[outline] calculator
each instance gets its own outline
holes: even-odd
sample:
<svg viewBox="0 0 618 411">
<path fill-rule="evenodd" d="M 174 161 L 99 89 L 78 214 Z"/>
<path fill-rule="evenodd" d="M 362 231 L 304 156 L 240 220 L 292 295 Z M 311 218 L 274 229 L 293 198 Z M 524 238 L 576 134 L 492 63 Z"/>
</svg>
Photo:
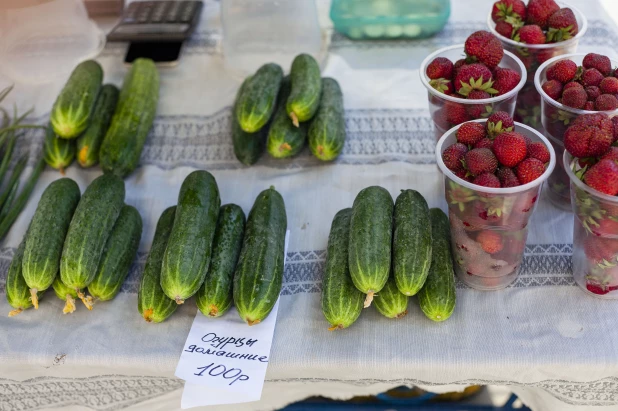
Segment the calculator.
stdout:
<svg viewBox="0 0 618 411">
<path fill-rule="evenodd" d="M 138 1 L 130 3 L 124 12 L 120 21 L 107 36 L 108 41 L 150 42 L 181 42 L 185 40 L 191 35 L 198 23 L 203 5 L 202 1 L 179 1 L 167 0 L 165 1 Z"/>
</svg>

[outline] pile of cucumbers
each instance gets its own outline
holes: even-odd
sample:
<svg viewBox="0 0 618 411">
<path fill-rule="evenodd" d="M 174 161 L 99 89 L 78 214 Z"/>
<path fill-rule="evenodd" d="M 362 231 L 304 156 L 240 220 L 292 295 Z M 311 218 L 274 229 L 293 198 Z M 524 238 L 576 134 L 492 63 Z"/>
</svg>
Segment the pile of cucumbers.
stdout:
<svg viewBox="0 0 618 411">
<path fill-rule="evenodd" d="M 116 296 L 128 274 L 137 252 L 142 232 L 142 218 L 134 207 L 124 204 L 125 188 L 123 180 L 111 174 L 104 174 L 93 181 L 81 196 L 79 186 L 71 178 L 62 178 L 51 183 L 44 191 L 28 228 L 12 260 L 6 282 L 6 294 L 8 302 L 14 309 L 8 316 L 13 316 L 31 307 L 38 309 L 40 298 L 51 286 L 58 298 L 65 301 L 64 313 L 72 313 L 76 310 L 75 299 L 80 298 L 89 310 L 95 302 L 111 300 Z"/>
<path fill-rule="evenodd" d="M 178 305 L 195 295 L 198 308 L 207 317 L 219 317 L 229 310 L 233 301 L 242 320 L 249 325 L 257 324 L 267 317 L 276 303 L 282 286 L 285 238 L 287 220 L 284 202 L 280 194 L 272 187 L 263 191 L 258 195 L 246 221 L 243 210 L 235 204 L 222 205 L 216 179 L 206 171 L 195 171 L 188 175 L 181 186 L 177 206 L 166 209 L 159 218 L 152 246 L 141 281 L 138 296 L 138 310 L 147 322 L 162 322 L 174 312 Z"/>
<path fill-rule="evenodd" d="M 79 165 L 85 168 L 100 164 L 103 171 L 124 178 L 137 167 L 146 139 L 155 117 L 159 91 L 159 79 L 158 72 L 152 60 L 140 58 L 135 60 L 124 80 L 122 90 L 111 84 L 102 85 L 104 71 L 96 61 L 90 60 L 80 63 L 73 71 L 53 106 L 44 144 L 45 159 L 48 165 L 63 172 L 77 158 Z"/>
<path fill-rule="evenodd" d="M 342 209 L 334 216 L 329 236 L 326 262 L 322 282 L 322 311 L 332 330 L 347 328 L 357 320 L 363 308 L 368 308 L 373 303 L 380 313 L 389 318 L 401 318 L 407 314 L 409 296 L 417 295 L 421 310 L 433 321 L 446 321 L 454 311 L 456 298 L 453 265 L 450 244 L 450 227 L 448 218 L 443 211 L 437 208 L 429 209 L 425 198 L 415 190 L 402 190 L 394 205 L 390 193 L 382 187 L 372 186 L 359 191 L 352 208 Z"/>
<path fill-rule="evenodd" d="M 321 78 L 320 68 L 316 60 L 308 54 L 300 54 L 294 59 L 289 76 L 285 77 L 280 66 L 273 63 L 265 64 L 243 82 L 237 94 L 232 113 L 232 137 L 235 155 L 240 162 L 246 165 L 251 165 L 257 162 L 266 149 L 273 158 L 287 158 L 298 154 L 303 148 L 307 140 L 314 156 L 323 161 L 331 161 L 337 158 L 343 149 L 346 137 L 343 101 L 343 96 L 338 82 L 331 78 Z"/>
</svg>

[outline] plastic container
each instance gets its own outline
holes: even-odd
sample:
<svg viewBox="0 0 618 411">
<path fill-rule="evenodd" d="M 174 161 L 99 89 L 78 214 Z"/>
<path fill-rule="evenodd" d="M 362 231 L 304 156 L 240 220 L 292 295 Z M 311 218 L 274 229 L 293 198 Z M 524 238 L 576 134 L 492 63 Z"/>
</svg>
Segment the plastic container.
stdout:
<svg viewBox="0 0 618 411">
<path fill-rule="evenodd" d="M 450 0 L 333 0 L 331 5 L 330 16 L 334 24 L 335 30 L 355 40 L 364 39 L 381 39 L 422 38 L 432 36 L 441 30 L 448 20 L 450 13 Z"/>
<path fill-rule="evenodd" d="M 611 299 L 618 299 L 618 222 L 618 196 L 611 196 L 600 192 L 584 184 L 575 174 L 572 169 L 574 158 L 565 150 L 563 161 L 570 180 L 572 203 L 574 218 L 573 259 L 572 269 L 575 281 L 585 292 L 598 298 Z"/>
<path fill-rule="evenodd" d="M 445 57 L 455 62 L 464 56 L 464 45 L 455 45 L 440 49 L 426 57 L 419 70 L 421 81 L 428 91 L 429 107 L 431 116 L 434 123 L 436 139 L 437 140 L 450 128 L 463 122 L 479 118 L 487 118 L 491 112 L 504 111 L 513 117 L 518 92 L 522 89 L 526 81 L 526 73 L 523 64 L 511 53 L 506 50 L 499 67 L 514 69 L 521 75 L 520 81 L 515 88 L 506 94 L 486 99 L 472 100 L 447 95 L 436 90 L 429 84 L 429 79 L 426 74 L 426 68 L 436 57 Z"/>
<path fill-rule="evenodd" d="M 555 140 L 551 136 L 547 136 L 556 154 L 556 167 L 548 179 L 546 192 L 553 205 L 567 212 L 571 212 L 570 183 L 568 175 L 565 170 L 563 159 L 563 155 L 565 151 L 564 144 L 560 141 Z"/>
<path fill-rule="evenodd" d="M 315 0 L 221 0 L 221 14 L 223 29 L 222 48 L 226 69 L 244 77 L 255 72 L 263 64 L 271 62 L 279 64 L 286 72 L 289 68 L 294 58 L 301 53 L 311 54 L 319 62 L 323 61 L 326 55 L 325 43 L 319 26 Z"/>
<path fill-rule="evenodd" d="M 543 183 L 551 175 L 556 163 L 555 153 L 547 139 L 535 130 L 520 123 L 515 123 L 515 131 L 527 136 L 533 141 L 541 141 L 548 147 L 551 157 L 546 170 L 542 176 L 527 184 L 511 188 L 489 188 L 475 185 L 458 177 L 446 167 L 442 159 L 442 152 L 449 146 L 456 142 L 456 132 L 459 127 L 454 127 L 442 136 L 436 145 L 436 156 L 438 165 L 444 175 L 445 195 L 448 204 L 451 227 L 451 241 L 456 273 L 461 280 L 471 287 L 480 290 L 495 290 L 505 288 L 517 278 L 522 262 L 528 230 L 528 222 L 539 199 Z M 486 123 L 484 119 L 476 122 Z"/>
<path fill-rule="evenodd" d="M 50 1 L 28 7 L 12 8 L 0 7 L 0 71 L 17 83 L 38 84 L 52 81 L 58 78 L 66 77 L 79 62 L 92 58 L 99 54 L 105 44 L 105 34 L 88 17 L 82 0 L 50 0 Z"/>
</svg>

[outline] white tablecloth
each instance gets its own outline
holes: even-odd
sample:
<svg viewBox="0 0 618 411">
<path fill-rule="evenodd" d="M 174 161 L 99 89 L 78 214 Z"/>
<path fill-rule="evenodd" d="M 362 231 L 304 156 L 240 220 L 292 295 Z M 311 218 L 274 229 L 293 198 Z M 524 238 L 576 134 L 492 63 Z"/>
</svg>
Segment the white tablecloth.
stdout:
<svg viewBox="0 0 618 411">
<path fill-rule="evenodd" d="M 291 238 L 276 331 L 262 401 L 254 403 L 210 408 L 220 410 L 271 410 L 316 394 L 339 398 L 377 393 L 399 385 L 416 385 L 439 392 L 474 384 L 507 385 L 535 411 L 618 410 L 618 302 L 602 301 L 587 296 L 573 283 L 570 270 L 572 215 L 557 210 L 543 196 L 533 218 L 521 277 L 505 291 L 479 292 L 457 283 L 457 307 L 450 321 L 437 324 L 426 319 L 412 298 L 408 315 L 399 321 L 388 320 L 369 308 L 351 329 L 330 334 L 320 309 L 321 273 L 330 223 L 337 210 L 350 206 L 357 192 L 368 185 L 383 185 L 395 197 L 401 188 L 414 188 L 422 192 L 431 206 L 445 208 L 440 175 L 434 161 L 434 138 L 424 90 L 418 79 L 419 62 L 434 49 L 463 42 L 468 34 L 481 28 L 492 1 L 454 1 L 451 21 L 437 37 L 419 41 L 353 42 L 334 33 L 324 74 L 338 79 L 344 91 L 348 140 L 342 156 L 333 164 L 319 163 L 306 151 L 294 160 L 281 161 L 265 158 L 252 168 L 241 167 L 234 157 L 229 134 L 230 106 L 239 81 L 226 74 L 216 47 L 220 34 L 217 2 L 207 0 L 201 27 L 187 46 L 180 67 L 161 71 L 161 97 L 158 115 L 142 157 L 142 165 L 127 181 L 127 203 L 136 206 L 145 220 L 139 258 L 120 294 L 111 302 L 98 304 L 91 313 L 81 307 L 72 316 L 61 315 L 62 302 L 47 294 L 38 311 L 30 310 L 14 318 L 0 317 L 0 409 L 123 409 L 164 410 L 179 409 L 183 383 L 172 375 L 196 310 L 193 300 L 185 304 L 164 324 L 146 324 L 136 311 L 136 293 L 140 274 L 160 213 L 175 202 L 182 179 L 196 167 L 211 171 L 218 180 L 223 202 L 236 202 L 247 212 L 258 192 L 274 184 L 286 201 Z M 618 40 L 614 27 L 595 0 L 572 1 L 589 17 L 589 29 L 579 49 L 611 53 Z M 50 169 L 44 173 L 31 200 L 0 249 L 0 290 L 4 287 L 7 268 L 45 186 L 60 175 Z M 35 119 L 43 124 L 62 82 L 44 87 L 17 86 L 11 98 L 23 109 L 36 105 Z M 99 59 L 105 70 L 105 81 L 119 84 L 126 70 L 122 63 L 124 45 L 108 45 Z M 97 168 L 85 171 L 73 165 L 66 173 L 83 188 L 100 173 Z M 29 132 L 21 142 L 20 150 L 40 151 L 42 133 Z M 328 3 L 319 1 L 323 24 L 327 24 Z M 10 307 L 0 298 L 0 313 L 7 313 Z"/>
</svg>

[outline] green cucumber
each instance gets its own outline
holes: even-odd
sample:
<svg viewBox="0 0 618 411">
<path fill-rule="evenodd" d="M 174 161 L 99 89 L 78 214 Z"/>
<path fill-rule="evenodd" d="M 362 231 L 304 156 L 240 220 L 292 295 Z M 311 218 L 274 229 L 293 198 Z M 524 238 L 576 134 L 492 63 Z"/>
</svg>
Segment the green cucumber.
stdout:
<svg viewBox="0 0 618 411">
<path fill-rule="evenodd" d="M 232 293 L 233 277 L 242 244 L 245 222 L 245 216 L 243 210 L 235 204 L 228 204 L 221 207 L 218 218 L 212 249 L 212 259 L 204 283 L 196 295 L 197 306 L 204 315 L 211 317 L 219 317 L 228 311 L 232 303 Z"/>
<path fill-rule="evenodd" d="M 161 268 L 164 254 L 175 219 L 176 205 L 166 209 L 159 218 L 156 228 L 154 237 L 141 279 L 138 294 L 138 310 L 145 320 L 144 321 L 157 323 L 162 322 L 175 312 L 178 305 L 174 300 L 168 298 L 163 291 L 160 284 Z"/>
<path fill-rule="evenodd" d="M 366 293 L 365 308 L 370 306 L 375 293 L 380 292 L 388 280 L 391 266 L 391 255 L 393 204 L 392 197 L 386 189 L 376 186 L 372 186 L 364 189 L 358 194 L 354 201 L 351 218 L 349 248 L 349 270 L 354 284 L 361 292 Z"/>
<path fill-rule="evenodd" d="M 89 309 L 93 309 L 84 296 L 82 290 L 90 284 L 96 275 L 99 264 L 108 239 L 124 204 L 125 190 L 124 182 L 116 176 L 104 174 L 93 181 L 84 192 L 72 218 L 64 244 L 60 265 L 60 274 L 62 282 L 69 287 L 75 289 L 79 297 Z"/>
<path fill-rule="evenodd" d="M 238 122 L 236 114 L 236 108 L 241 95 L 248 80 L 246 79 L 241 86 L 237 94 L 231 117 L 232 129 L 232 139 L 235 156 L 242 164 L 249 166 L 255 164 L 263 154 L 265 147 L 266 138 L 269 126 L 265 126 L 256 133 L 248 133 L 243 130 Z"/>
<path fill-rule="evenodd" d="M 23 263 L 22 271 L 24 279 L 30 290 L 34 307 L 38 310 L 37 292 L 45 290 L 51 286 L 58 274 L 64 242 L 75 210 L 80 200 L 80 190 L 77 184 L 69 178 L 62 178 L 53 182 L 46 188 L 41 197 L 29 227 L 23 258 Z"/>
<path fill-rule="evenodd" d="M 322 93 L 319 108 L 309 127 L 308 134 L 309 146 L 314 156 L 323 161 L 331 161 L 338 157 L 344 147 L 346 136 L 343 100 L 343 96 L 341 90 L 337 81 L 331 78 L 324 78 L 322 81 Z"/>
<path fill-rule="evenodd" d="M 80 135 L 88 126 L 103 79 L 103 71 L 100 65 L 96 61 L 88 60 L 81 63 L 74 69 L 65 85 L 54 103 L 50 120 L 56 134 L 60 137 L 66 139 L 73 139 Z"/>
<path fill-rule="evenodd" d="M 91 296 L 100 301 L 107 301 L 112 299 L 117 295 L 129 272 L 131 265 L 134 260 L 138 250 L 142 232 L 142 219 L 138 211 L 133 206 L 125 205 L 121 210 L 112 232 L 107 241 L 104 252 L 98 267 L 96 276 L 88 286 L 88 290 Z"/>
<path fill-rule="evenodd" d="M 63 176 L 66 168 L 74 161 L 76 151 L 75 142 L 73 141 L 60 138 L 56 135 L 51 125 L 47 126 L 43 149 L 45 162 L 53 168 L 59 170 Z"/>
<path fill-rule="evenodd" d="M 285 254 L 285 239 L 287 227 L 287 219 L 284 201 L 279 193 L 272 186 L 258 195 L 248 217 L 241 252 L 234 276 L 233 299 L 241 319 L 251 326 L 259 323 L 269 315 L 279 296 L 282 285 Z"/>
<path fill-rule="evenodd" d="M 22 264 L 26 241 L 27 233 L 22 240 L 14 255 L 7 274 L 5 289 L 6 297 L 9 304 L 15 310 L 10 311 L 8 316 L 12 317 L 33 306 L 30 290 L 23 277 L 22 272 Z M 37 295 L 37 301 L 41 296 L 44 291 L 40 291 Z"/>
<path fill-rule="evenodd" d="M 320 68 L 317 62 L 311 55 L 305 54 L 299 54 L 293 61 L 290 74 L 292 86 L 291 92 L 286 103 L 286 111 L 295 126 L 298 127 L 300 123 L 308 121 L 314 116 L 318 109 L 322 90 L 322 84 Z"/>
<path fill-rule="evenodd" d="M 161 286 L 166 295 L 180 304 L 193 295 L 198 291 L 204 280 L 210 263 L 211 251 L 220 205 L 220 197 L 218 187 L 215 179 L 208 171 L 199 170 L 191 173 L 186 177 L 180 189 L 174 224 L 164 256 L 161 275 Z"/>
<path fill-rule="evenodd" d="M 439 322 L 444 321 L 450 317 L 455 309 L 456 297 L 456 291 L 452 257 L 450 245 L 450 228 L 449 219 L 443 211 L 437 208 L 432 208 L 430 212 L 432 231 L 432 261 L 428 276 L 423 287 L 418 294 L 418 300 L 421 309 L 429 319 Z"/>
<path fill-rule="evenodd" d="M 348 251 L 350 222 L 352 211 L 351 207 L 340 211 L 336 214 L 332 222 L 328 242 L 327 255 L 322 282 L 322 294 L 321 301 L 322 311 L 326 319 L 331 325 L 330 330 L 344 329 L 352 325 L 359 317 L 363 308 L 364 294 L 355 287 L 350 277 L 348 265 Z"/>
<path fill-rule="evenodd" d="M 432 248 L 431 229 L 431 222 L 427 202 L 421 194 L 414 190 L 403 190 L 396 200 L 394 212 L 393 263 L 393 273 L 399 291 L 408 296 L 413 296 L 421 289 L 427 277 L 431 263 Z"/>
<path fill-rule="evenodd" d="M 77 159 L 80 166 L 85 168 L 94 166 L 99 161 L 99 151 L 104 138 L 109 127 L 117 105 L 119 94 L 118 88 L 110 83 L 102 86 L 90 124 L 82 135 L 76 140 L 77 152 Z"/>
<path fill-rule="evenodd" d="M 61 281 L 60 276 L 57 276 L 52 286 L 53 290 L 56 295 L 60 300 L 65 301 L 65 305 L 63 309 L 63 314 L 68 314 L 73 313 L 76 309 L 75 301 L 78 297 L 76 290 L 67 286 Z"/>
<path fill-rule="evenodd" d="M 286 110 L 285 103 L 289 96 L 291 88 L 289 80 L 286 78 L 283 83 L 280 91 L 279 106 L 276 111 L 273 121 L 268 132 L 267 149 L 271 156 L 278 158 L 285 158 L 293 156 L 300 152 L 304 146 L 307 136 L 308 125 L 304 123 L 299 126 L 295 126 L 289 116 Z"/>
<path fill-rule="evenodd" d="M 111 173 L 123 178 L 132 172 L 138 165 L 145 142 L 153 123 L 156 113 L 159 95 L 159 74 L 153 61 L 149 59 L 139 58 L 134 61 L 130 70 L 125 78 L 120 92 L 116 109 L 100 149 L 99 160 L 101 167 L 105 173 Z"/>
<path fill-rule="evenodd" d="M 256 73 L 248 79 L 238 99 L 236 110 L 237 121 L 242 129 L 248 133 L 254 133 L 258 131 L 266 125 L 270 119 L 275 109 L 278 94 L 283 78 L 283 71 L 279 65 L 272 63 L 264 65 L 258 69 Z"/>
<path fill-rule="evenodd" d="M 393 277 L 390 277 L 386 284 L 378 294 L 376 294 L 373 302 L 377 310 L 383 315 L 388 318 L 402 318 L 407 314 L 408 300 L 409 297 L 400 292 Z"/>
</svg>

